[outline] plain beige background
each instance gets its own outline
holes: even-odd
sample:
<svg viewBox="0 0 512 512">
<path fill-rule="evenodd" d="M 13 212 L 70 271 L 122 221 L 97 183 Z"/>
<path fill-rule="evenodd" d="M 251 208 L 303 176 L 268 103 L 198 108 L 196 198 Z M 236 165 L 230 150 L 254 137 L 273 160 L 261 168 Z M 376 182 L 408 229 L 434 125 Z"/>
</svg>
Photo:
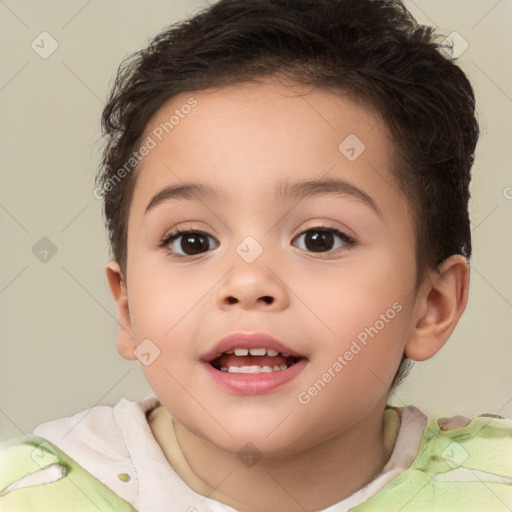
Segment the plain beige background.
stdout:
<svg viewBox="0 0 512 512">
<path fill-rule="evenodd" d="M 152 394 L 136 362 L 123 361 L 116 351 L 115 309 L 107 288 L 104 269 L 109 254 L 101 213 L 101 203 L 92 195 L 99 156 L 99 119 L 108 86 L 122 57 L 140 48 L 162 28 L 206 6 L 206 0 L 139 1 L 32 1 L 6 0 L 0 2 L 1 66 L 0 72 L 1 138 L 0 214 L 2 249 L 0 272 L 1 343 L 0 382 L 0 440 L 29 432 L 39 423 L 101 404 L 112 405 L 124 396 L 133 400 Z M 471 208 L 474 242 L 470 299 L 468 309 L 447 346 L 431 361 L 416 363 L 407 381 L 396 392 L 391 402 L 399 405 L 414 404 L 430 415 L 497 413 L 512 417 L 512 240 L 512 175 L 511 171 L 512 95 L 511 50 L 512 0 L 417 0 L 405 2 L 420 22 L 437 25 L 441 34 L 460 33 L 455 51 L 465 49 L 458 60 L 475 86 L 482 132 L 474 173 Z M 30 46 L 34 40 L 40 54 L 51 50 L 52 40 L 41 32 L 48 32 L 59 47 L 44 59 Z M 49 243 L 40 239 L 49 238 L 57 253 L 47 252 L 47 261 L 40 260 Z"/>
</svg>

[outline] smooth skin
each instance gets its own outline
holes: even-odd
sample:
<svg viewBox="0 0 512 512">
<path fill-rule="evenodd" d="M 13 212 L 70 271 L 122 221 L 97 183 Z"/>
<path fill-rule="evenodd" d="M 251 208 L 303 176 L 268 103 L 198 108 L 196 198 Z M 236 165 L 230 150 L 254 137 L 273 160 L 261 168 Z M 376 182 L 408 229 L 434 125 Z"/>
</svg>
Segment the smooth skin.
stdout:
<svg viewBox="0 0 512 512">
<path fill-rule="evenodd" d="M 147 127 L 145 138 L 193 96 L 199 103 L 144 159 L 138 173 L 129 214 L 126 277 L 114 260 L 107 265 L 107 276 L 119 317 L 118 350 L 122 357 L 133 360 L 136 346 L 147 338 L 159 348 L 160 356 L 142 369 L 152 389 L 174 419 L 177 439 L 193 471 L 216 491 L 212 496 L 244 512 L 317 511 L 344 499 L 372 480 L 389 459 L 396 435 L 383 429 L 383 414 L 392 380 L 404 352 L 411 360 L 422 361 L 434 356 L 448 339 L 466 306 L 470 274 L 466 259 L 458 254 L 447 259 L 438 272 L 431 272 L 417 288 L 415 242 L 411 209 L 392 174 L 393 151 L 383 122 L 375 112 L 343 96 L 325 90 L 311 89 L 269 80 L 176 96 L 158 111 Z M 223 337 L 236 331 L 268 333 L 307 358 L 307 365 L 296 378 L 268 394 L 243 396 L 219 388 L 209 377 L 199 359 Z M 309 389 L 365 329 L 373 325 L 396 302 L 403 308 L 306 406 L 298 401 L 299 393 Z M 278 185 L 299 181 L 341 179 L 370 197 L 376 208 L 352 193 L 323 193 L 301 198 L 274 196 Z M 154 196 L 165 187 L 186 183 L 208 184 L 222 195 L 169 199 L 144 212 Z M 162 248 L 161 241 L 177 229 L 207 233 L 206 252 L 179 258 L 191 248 L 180 238 Z M 336 228 L 354 240 L 353 245 L 334 235 L 321 253 L 311 248 L 311 228 Z M 254 238 L 264 251 L 253 263 L 247 263 L 235 250 L 248 235 Z M 351 133 L 365 144 L 365 150 L 352 162 L 337 147 Z M 250 441 L 263 456 L 255 466 L 246 467 L 236 453 Z"/>
</svg>

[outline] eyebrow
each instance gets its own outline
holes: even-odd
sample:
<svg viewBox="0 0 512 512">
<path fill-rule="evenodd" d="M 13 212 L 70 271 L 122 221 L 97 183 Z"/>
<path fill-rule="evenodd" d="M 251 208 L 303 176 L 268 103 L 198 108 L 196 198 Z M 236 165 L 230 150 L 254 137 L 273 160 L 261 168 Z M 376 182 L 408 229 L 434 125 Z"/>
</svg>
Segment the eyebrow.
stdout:
<svg viewBox="0 0 512 512">
<path fill-rule="evenodd" d="M 327 180 L 319 180 L 285 183 L 280 184 L 276 190 L 276 197 L 284 199 L 292 198 L 299 199 L 321 195 L 332 195 L 346 197 L 348 196 L 354 198 L 370 207 L 381 218 L 382 214 L 373 198 L 368 194 L 354 185 L 346 181 L 337 179 L 329 179 Z"/>
<path fill-rule="evenodd" d="M 382 214 L 373 198 L 361 189 L 346 181 L 337 179 L 332 179 L 324 180 L 318 180 L 291 182 L 286 182 L 278 184 L 275 193 L 276 199 L 300 199 L 322 195 L 333 195 L 345 197 L 349 196 L 367 205 L 381 218 Z M 171 185 L 164 188 L 154 195 L 146 207 L 145 214 L 158 205 L 173 199 L 209 199 L 221 197 L 223 193 L 210 185 L 199 183 L 183 183 L 181 184 Z"/>
<path fill-rule="evenodd" d="M 154 195 L 146 207 L 145 214 L 158 205 L 172 199 L 194 199 L 213 198 L 221 196 L 220 192 L 210 185 L 195 183 L 184 183 L 180 185 L 171 185 L 164 188 Z"/>
</svg>

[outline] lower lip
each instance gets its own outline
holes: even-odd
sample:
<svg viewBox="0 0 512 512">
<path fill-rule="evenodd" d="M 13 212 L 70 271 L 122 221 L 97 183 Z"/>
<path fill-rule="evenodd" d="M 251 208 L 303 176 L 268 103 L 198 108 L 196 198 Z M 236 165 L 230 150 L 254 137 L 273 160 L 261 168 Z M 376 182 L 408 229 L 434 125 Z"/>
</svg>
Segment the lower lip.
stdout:
<svg viewBox="0 0 512 512">
<path fill-rule="evenodd" d="M 229 391 L 242 395 L 256 395 L 269 393 L 295 378 L 305 367 L 307 362 L 306 359 L 302 359 L 287 369 L 268 373 L 262 372 L 255 374 L 243 374 L 231 373 L 217 370 L 208 363 L 204 362 L 203 364 L 207 373 L 217 385 Z"/>
</svg>

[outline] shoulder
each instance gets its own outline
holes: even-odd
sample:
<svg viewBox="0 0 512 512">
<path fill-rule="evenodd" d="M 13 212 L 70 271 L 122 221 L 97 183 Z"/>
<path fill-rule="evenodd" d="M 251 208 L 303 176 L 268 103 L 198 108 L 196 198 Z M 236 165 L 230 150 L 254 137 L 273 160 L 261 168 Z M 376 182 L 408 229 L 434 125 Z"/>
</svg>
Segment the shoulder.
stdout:
<svg viewBox="0 0 512 512">
<path fill-rule="evenodd" d="M 113 512 L 118 510 L 124 512 L 133 512 L 134 510 L 127 502 L 118 497 L 115 493 L 85 470 L 56 446 L 47 440 L 36 436 L 28 436 L 11 440 L 0 445 L 0 511 L 17 512 L 43 511 L 62 512 L 70 510 Z"/>
<path fill-rule="evenodd" d="M 133 510 L 129 503 L 133 503 L 138 491 L 137 472 L 125 439 L 127 431 L 137 437 L 143 436 L 147 427 L 146 412 L 160 403 L 155 397 L 149 397 L 139 402 L 133 402 L 123 399 L 113 407 L 107 406 L 94 407 L 71 416 L 44 423 L 35 428 L 31 436 L 15 439 L 0 445 L 0 511 L 61 510 L 88 510 L 92 506 L 94 511 Z M 88 496 L 95 496 L 92 503 Z M 43 507 L 42 503 L 52 504 Z"/>
<path fill-rule="evenodd" d="M 460 416 L 453 416 L 449 418 L 430 418 L 426 420 L 416 455 L 412 463 L 400 474 L 369 500 L 354 510 L 363 512 L 377 510 L 399 509 L 409 503 L 407 510 L 445 510 L 465 512 L 473 510 L 500 511 L 505 506 L 512 507 L 512 420 L 494 414 L 484 414 L 471 419 Z M 397 408 L 403 418 L 407 408 Z"/>
<path fill-rule="evenodd" d="M 438 481 L 476 481 L 512 485 L 512 420 L 493 414 L 484 414 L 471 419 L 460 416 L 455 416 L 448 418 L 430 419 L 425 429 L 420 448 L 421 452 L 415 460 L 415 467 L 427 469 L 433 474 Z"/>
</svg>

